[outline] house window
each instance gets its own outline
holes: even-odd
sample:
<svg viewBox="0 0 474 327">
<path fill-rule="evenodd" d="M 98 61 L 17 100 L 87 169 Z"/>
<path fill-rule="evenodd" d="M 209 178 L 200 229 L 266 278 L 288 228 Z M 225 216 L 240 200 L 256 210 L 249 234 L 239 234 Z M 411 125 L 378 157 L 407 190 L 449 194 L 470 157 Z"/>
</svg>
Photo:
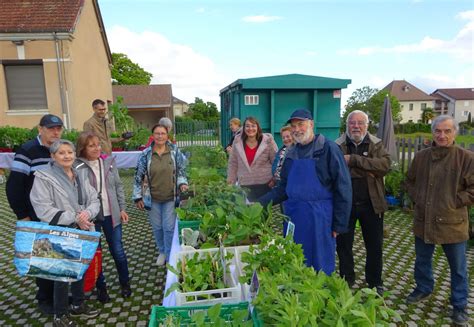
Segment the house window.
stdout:
<svg viewBox="0 0 474 327">
<path fill-rule="evenodd" d="M 257 95 L 245 95 L 245 105 L 258 105 L 259 103 L 259 96 Z"/>
<path fill-rule="evenodd" d="M 469 115 L 469 111 L 463 111 L 462 114 L 462 116 L 467 117 Z"/>
<path fill-rule="evenodd" d="M 425 110 L 427 108 L 427 104 L 425 103 L 421 103 L 421 110 Z"/>
<path fill-rule="evenodd" d="M 410 103 L 409 106 L 409 111 L 413 111 L 413 103 Z"/>
<path fill-rule="evenodd" d="M 465 107 L 469 106 L 469 101 L 464 101 L 464 105 Z"/>
<path fill-rule="evenodd" d="M 47 101 L 45 85 L 43 65 L 41 60 L 28 61 L 24 60 L 20 61 L 6 61 L 2 61 L 4 69 L 6 84 L 9 110 L 42 110 L 47 109 Z"/>
</svg>

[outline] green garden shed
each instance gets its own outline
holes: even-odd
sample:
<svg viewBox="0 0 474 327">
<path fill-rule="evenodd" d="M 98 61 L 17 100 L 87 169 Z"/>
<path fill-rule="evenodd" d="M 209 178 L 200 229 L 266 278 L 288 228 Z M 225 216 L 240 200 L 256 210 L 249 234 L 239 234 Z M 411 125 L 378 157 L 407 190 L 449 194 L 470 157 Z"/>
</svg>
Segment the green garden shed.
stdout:
<svg viewBox="0 0 474 327">
<path fill-rule="evenodd" d="M 315 119 L 315 129 L 317 133 L 321 133 L 333 140 L 339 136 L 340 122 L 340 111 L 341 89 L 346 88 L 351 83 L 351 79 L 341 79 L 295 74 L 239 79 L 227 86 L 220 91 L 221 111 L 221 141 L 224 146 L 228 143 L 231 136 L 228 121 L 235 116 L 242 121 L 248 116 L 255 116 L 260 123 L 264 132 L 272 133 L 277 143 L 281 146 L 280 128 L 285 125 L 292 112 L 299 108 L 305 108 L 312 112 Z"/>
</svg>

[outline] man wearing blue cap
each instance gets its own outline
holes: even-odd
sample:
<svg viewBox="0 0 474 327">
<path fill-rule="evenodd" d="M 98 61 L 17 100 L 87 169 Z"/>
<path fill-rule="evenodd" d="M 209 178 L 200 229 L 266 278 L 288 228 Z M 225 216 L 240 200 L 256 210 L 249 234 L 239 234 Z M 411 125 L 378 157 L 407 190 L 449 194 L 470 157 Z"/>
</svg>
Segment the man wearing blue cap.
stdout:
<svg viewBox="0 0 474 327">
<path fill-rule="evenodd" d="M 30 194 L 35 177 L 33 172 L 46 168 L 51 160 L 51 156 L 49 148 L 54 142 L 60 139 L 63 129 L 63 121 L 57 116 L 50 114 L 42 116 L 38 128 L 39 135 L 35 138 L 21 145 L 15 154 L 14 160 L 12 164 L 10 175 L 6 185 L 6 192 L 8 201 L 18 220 L 39 221 L 33 208 L 30 199 Z M 38 287 L 38 291 L 36 297 L 40 311 L 45 314 L 53 314 L 53 297 L 54 283 L 50 280 L 40 278 L 36 278 L 36 283 Z"/>
<path fill-rule="evenodd" d="M 281 171 L 281 179 L 279 184 L 268 193 L 260 198 L 259 202 L 265 205 L 272 201 L 275 205 L 284 201 L 285 213 L 295 225 L 294 241 L 302 245 L 307 265 L 312 267 L 317 271 L 321 270 L 330 275 L 335 269 L 336 236 L 347 231 L 349 217 L 351 210 L 352 192 L 350 174 L 341 151 L 335 143 L 327 139 L 321 134 L 314 135 L 314 123 L 311 113 L 305 109 L 299 109 L 294 111 L 289 120 L 296 145 L 289 150 Z"/>
</svg>

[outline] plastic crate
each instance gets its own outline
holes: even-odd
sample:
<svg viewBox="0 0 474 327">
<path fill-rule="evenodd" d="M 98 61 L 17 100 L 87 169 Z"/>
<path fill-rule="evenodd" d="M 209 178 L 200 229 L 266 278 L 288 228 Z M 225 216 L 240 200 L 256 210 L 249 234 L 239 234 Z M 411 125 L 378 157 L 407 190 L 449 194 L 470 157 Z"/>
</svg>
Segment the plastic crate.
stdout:
<svg viewBox="0 0 474 327">
<path fill-rule="evenodd" d="M 199 228 L 201 221 L 197 220 L 192 220 L 188 221 L 178 220 L 178 234 L 180 246 L 182 243 L 181 232 L 183 228 L 190 228 L 193 230 L 199 230 Z"/>
<path fill-rule="evenodd" d="M 251 314 L 254 326 L 255 327 L 260 327 L 264 326 L 264 324 L 262 320 L 259 315 L 258 310 L 254 307 Z"/>
<path fill-rule="evenodd" d="M 180 291 L 175 291 L 176 295 L 176 305 L 179 306 L 204 305 L 211 305 L 219 303 L 237 303 L 242 301 L 242 290 L 240 285 L 231 272 L 232 268 L 237 269 L 235 258 L 235 254 L 233 250 L 231 250 L 234 256 L 231 260 L 226 276 L 229 284 L 227 288 L 203 291 L 189 292 L 184 293 Z M 189 251 L 182 251 L 177 253 L 176 264 L 184 257 L 192 257 L 197 252 L 200 257 L 207 255 L 208 253 L 212 255 L 218 252 L 219 248 L 214 248 L 212 249 L 208 249 Z M 224 249 L 224 254 L 227 255 L 228 249 Z M 176 265 L 175 268 L 179 270 Z"/>
<path fill-rule="evenodd" d="M 180 326 L 195 326 L 191 318 L 193 314 L 199 311 L 207 310 L 211 307 L 210 305 L 196 306 L 174 307 L 168 307 L 158 306 L 154 305 L 156 306 L 152 306 L 151 315 L 149 323 L 149 327 L 158 327 L 162 323 L 163 323 L 168 315 L 172 315 L 180 318 Z M 224 318 L 226 322 L 230 322 L 232 318 L 232 312 L 236 310 L 248 310 L 249 302 L 242 302 L 234 304 L 223 304 L 220 313 L 220 317 Z M 253 320 L 252 316 L 249 311 L 248 320 L 246 321 Z"/>
<path fill-rule="evenodd" d="M 242 253 L 250 251 L 249 250 L 249 246 L 236 246 L 238 247 L 229 248 L 231 249 L 235 252 L 236 270 L 236 278 L 239 283 L 240 283 L 239 277 L 243 276 L 244 274 L 243 270 L 244 268 L 247 264 L 242 262 L 241 258 L 242 254 Z M 249 292 L 250 288 L 250 285 L 246 283 L 241 283 L 242 295 L 242 300 L 244 301 L 248 301 L 250 300 L 250 296 Z"/>
</svg>

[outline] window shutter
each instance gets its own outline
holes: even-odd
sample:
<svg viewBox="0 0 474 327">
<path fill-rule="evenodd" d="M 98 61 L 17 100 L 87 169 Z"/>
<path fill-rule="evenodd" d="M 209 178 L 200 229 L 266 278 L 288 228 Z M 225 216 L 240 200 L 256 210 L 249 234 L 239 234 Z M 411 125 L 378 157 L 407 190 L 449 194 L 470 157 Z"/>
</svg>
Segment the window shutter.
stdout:
<svg viewBox="0 0 474 327">
<path fill-rule="evenodd" d="M 10 110 L 47 109 L 47 101 L 45 87 L 43 65 L 7 65 L 5 68 L 5 73 L 7 88 L 9 107 Z"/>
</svg>

